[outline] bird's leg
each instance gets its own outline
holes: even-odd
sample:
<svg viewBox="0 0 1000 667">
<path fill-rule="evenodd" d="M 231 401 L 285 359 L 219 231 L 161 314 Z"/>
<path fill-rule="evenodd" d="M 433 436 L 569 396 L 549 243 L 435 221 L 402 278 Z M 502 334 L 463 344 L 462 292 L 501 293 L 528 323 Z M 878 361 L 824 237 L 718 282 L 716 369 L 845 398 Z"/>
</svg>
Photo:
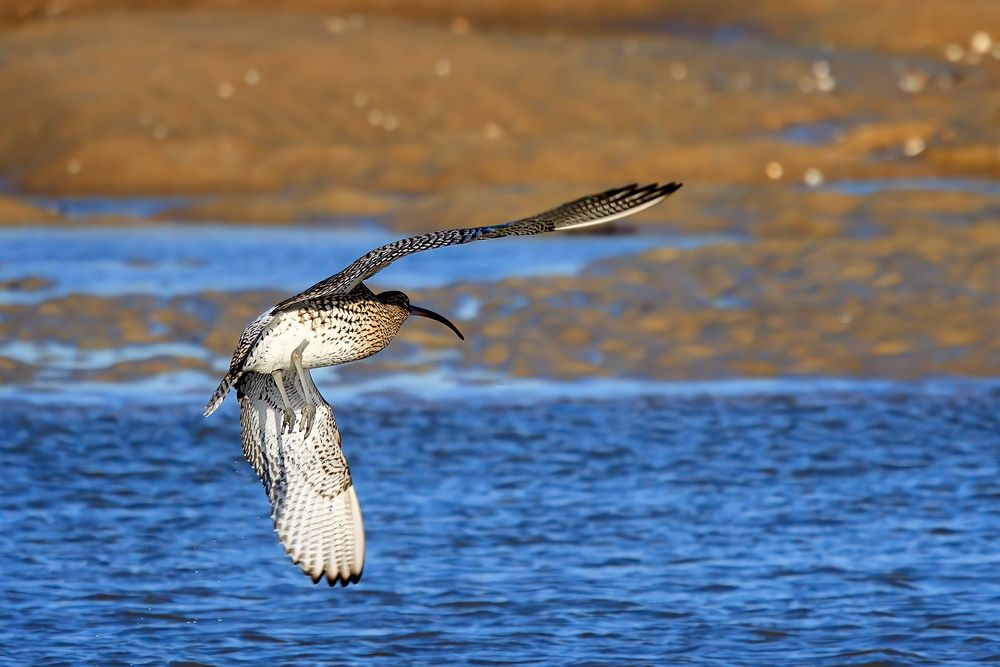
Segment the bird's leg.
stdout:
<svg viewBox="0 0 1000 667">
<path fill-rule="evenodd" d="M 283 382 L 282 372 L 280 369 L 272 372 L 271 374 L 275 381 L 283 402 L 284 406 L 281 428 L 282 433 L 286 432 L 291 433 L 295 422 L 295 414 L 290 405 Z"/>
<path fill-rule="evenodd" d="M 319 402 L 318 398 L 315 394 L 315 388 L 308 370 L 303 367 L 302 360 L 302 352 L 308 341 L 303 341 L 292 353 L 291 358 L 291 362 L 297 373 L 302 389 L 303 397 L 306 401 L 306 406 L 302 408 L 303 420 L 302 430 L 306 431 L 307 435 L 311 430 Z"/>
</svg>

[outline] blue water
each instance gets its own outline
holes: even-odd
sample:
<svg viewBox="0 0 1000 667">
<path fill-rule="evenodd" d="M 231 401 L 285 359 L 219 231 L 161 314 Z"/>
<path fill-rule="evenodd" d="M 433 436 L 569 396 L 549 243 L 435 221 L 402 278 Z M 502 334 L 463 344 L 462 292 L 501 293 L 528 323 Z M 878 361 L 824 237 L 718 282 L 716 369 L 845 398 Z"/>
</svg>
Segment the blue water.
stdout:
<svg viewBox="0 0 1000 667">
<path fill-rule="evenodd" d="M 84 196 L 80 197 L 37 197 L 29 198 L 30 202 L 45 209 L 69 218 L 84 218 L 94 216 L 122 216 L 140 218 L 150 218 L 173 209 L 191 206 L 206 201 L 207 197 L 159 196 L 123 197 L 115 196 Z"/>
<path fill-rule="evenodd" d="M 32 291 L 0 291 L 0 303 L 38 303 L 46 299 L 81 292 L 103 296 L 144 293 L 172 296 L 209 290 L 224 291 L 271 289 L 296 292 L 338 271 L 373 248 L 405 235 L 371 228 L 352 229 L 284 227 L 243 228 L 220 226 L 159 225 L 147 227 L 74 229 L 20 228 L 0 229 L 0 280 L 20 279 L 30 276 L 46 279 L 48 286 Z M 413 254 L 379 274 L 376 284 L 408 288 L 434 287 L 461 281 L 493 281 L 515 276 L 573 275 L 596 260 L 629 255 L 657 247 L 691 248 L 711 243 L 734 242 L 734 238 L 706 235 L 592 236 L 564 234 L 546 237 L 508 239 Z"/>
<path fill-rule="evenodd" d="M 869 388 L 777 385 L 777 391 L 674 394 L 584 400 L 528 395 L 506 404 L 501 393 L 475 399 L 426 402 L 398 397 L 338 400 L 331 387 L 368 530 L 368 563 L 360 585 L 345 589 L 314 586 L 286 559 L 271 529 L 265 495 L 240 453 L 238 426 L 231 404 L 208 421 L 200 417 L 201 400 L 158 405 L 155 394 L 93 402 L 8 400 L 0 416 L 5 483 L 0 516 L 0 648 L 9 664 L 337 664 L 570 664 L 825 665 L 998 664 L 1000 656 L 1000 393 L 994 384 L 933 389 L 896 383 Z"/>
</svg>

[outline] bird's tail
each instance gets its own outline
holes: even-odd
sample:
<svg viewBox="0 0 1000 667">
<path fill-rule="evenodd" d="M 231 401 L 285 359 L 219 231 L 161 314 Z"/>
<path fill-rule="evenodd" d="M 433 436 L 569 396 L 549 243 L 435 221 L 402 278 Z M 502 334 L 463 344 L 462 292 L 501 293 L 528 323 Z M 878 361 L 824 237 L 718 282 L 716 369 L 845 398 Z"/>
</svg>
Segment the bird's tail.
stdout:
<svg viewBox="0 0 1000 667">
<path fill-rule="evenodd" d="M 214 413 L 221 404 L 232 387 L 239 378 L 240 374 L 234 375 L 228 371 L 207 403 L 204 410 L 204 416 L 207 417 Z"/>
</svg>

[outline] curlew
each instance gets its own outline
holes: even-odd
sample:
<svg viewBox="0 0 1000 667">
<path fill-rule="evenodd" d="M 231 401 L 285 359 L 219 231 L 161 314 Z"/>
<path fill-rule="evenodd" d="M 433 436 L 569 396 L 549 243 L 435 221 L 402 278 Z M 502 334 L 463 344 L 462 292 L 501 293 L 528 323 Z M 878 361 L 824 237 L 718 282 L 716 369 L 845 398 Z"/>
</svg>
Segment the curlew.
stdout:
<svg viewBox="0 0 1000 667">
<path fill-rule="evenodd" d="M 460 339 L 464 339 L 457 327 L 444 316 L 412 304 L 404 292 L 390 291 L 375 294 L 363 282 L 396 260 L 415 252 L 487 239 L 574 229 L 605 223 L 650 208 L 681 187 L 680 183 L 631 185 L 583 197 L 531 217 L 492 226 L 438 231 L 403 239 L 372 250 L 340 272 L 273 306 L 254 320 L 240 336 L 228 370 L 204 409 L 206 418 L 217 409 L 234 386 L 239 400 L 243 453 L 260 478 L 271 504 L 274 527 L 289 557 L 316 583 L 325 576 L 330 585 L 357 583 L 364 567 L 365 543 L 362 517 L 333 413 L 311 379 L 310 369 L 347 363 L 373 355 L 388 345 L 411 314 L 432 319 L 450 328 Z"/>
</svg>

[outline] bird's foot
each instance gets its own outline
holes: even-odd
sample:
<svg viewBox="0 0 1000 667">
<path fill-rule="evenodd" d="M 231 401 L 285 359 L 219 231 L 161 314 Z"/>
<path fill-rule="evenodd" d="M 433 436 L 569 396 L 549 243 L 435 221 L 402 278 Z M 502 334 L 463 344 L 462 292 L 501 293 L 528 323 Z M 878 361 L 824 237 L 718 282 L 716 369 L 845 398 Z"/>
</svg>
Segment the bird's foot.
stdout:
<svg viewBox="0 0 1000 667">
<path fill-rule="evenodd" d="M 282 425 L 281 429 L 282 433 L 286 433 L 291 434 L 293 431 L 296 419 L 295 418 L 295 412 L 289 408 L 283 409 L 282 418 Z"/>
<path fill-rule="evenodd" d="M 301 422 L 300 430 L 305 432 L 307 436 L 310 433 L 314 423 L 317 410 L 316 406 L 312 405 L 308 405 L 302 408 L 302 424 Z"/>
</svg>

